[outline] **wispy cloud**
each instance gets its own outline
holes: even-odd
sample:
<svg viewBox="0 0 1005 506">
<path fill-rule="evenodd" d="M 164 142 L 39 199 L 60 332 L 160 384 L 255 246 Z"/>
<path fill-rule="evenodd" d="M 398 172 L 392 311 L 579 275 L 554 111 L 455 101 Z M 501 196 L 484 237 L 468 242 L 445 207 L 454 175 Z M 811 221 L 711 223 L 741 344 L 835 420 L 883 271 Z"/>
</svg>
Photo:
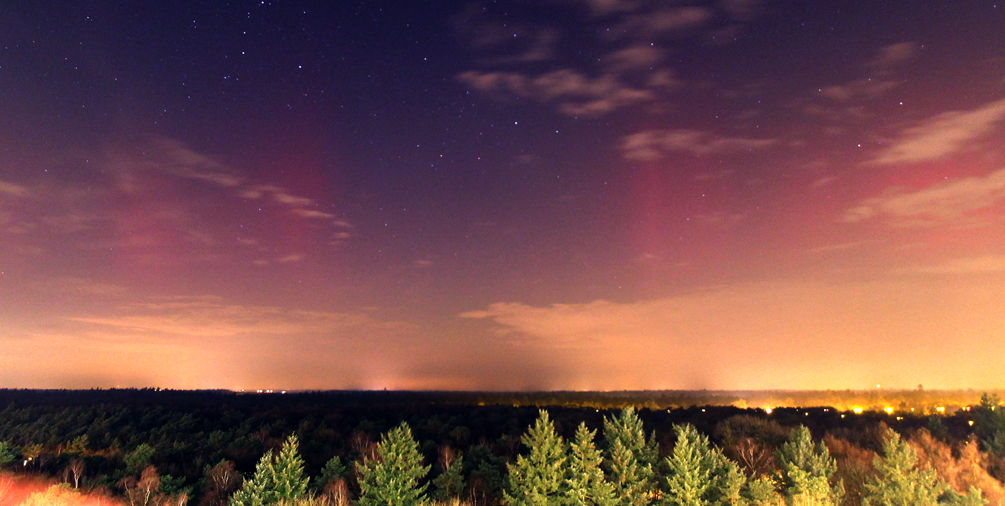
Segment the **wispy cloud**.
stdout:
<svg viewBox="0 0 1005 506">
<path fill-rule="evenodd" d="M 515 72 L 492 72 L 468 71 L 457 76 L 462 82 L 480 91 L 500 96 L 513 96 L 532 99 L 544 103 L 556 103 L 560 111 L 568 115 L 596 117 L 606 114 L 618 109 L 654 99 L 654 94 L 649 90 L 629 87 L 619 82 L 615 74 L 605 74 L 595 77 L 591 77 L 571 69 L 562 69 L 535 76 L 527 75 Z"/>
<path fill-rule="evenodd" d="M 751 151 L 769 147 L 777 143 L 777 139 L 757 139 L 734 137 L 719 137 L 707 132 L 681 129 L 677 130 L 651 130 L 639 132 L 627 136 L 623 139 L 621 147 L 625 158 L 633 160 L 644 160 L 648 161 L 660 159 L 668 152 L 687 152 L 697 155 L 705 155 L 741 151 Z"/>
<path fill-rule="evenodd" d="M 12 197 L 24 198 L 29 196 L 29 191 L 26 187 L 12 183 L 7 182 L 0 180 L 0 195 L 4 195 Z"/>
<path fill-rule="evenodd" d="M 456 79 L 469 87 L 497 99 L 527 99 L 552 106 L 568 116 L 599 118 L 630 107 L 651 103 L 662 104 L 683 84 L 663 56 L 682 40 L 722 30 L 715 22 L 729 22 L 731 37 L 722 37 L 721 41 L 735 40 L 740 20 L 750 19 L 758 9 L 759 1 L 736 0 L 717 5 L 701 6 L 615 0 L 566 0 L 570 4 L 578 4 L 587 8 L 572 12 L 562 28 L 518 22 L 496 7 L 487 5 L 467 9 L 454 23 L 474 51 L 482 56 L 478 61 L 481 68 L 460 72 Z M 569 51 L 562 42 L 570 39 L 588 45 L 595 59 L 567 58 Z"/>
<path fill-rule="evenodd" d="M 500 339 L 549 357 L 549 373 L 569 381 L 589 370 L 591 378 L 602 373 L 607 384 L 622 388 L 726 388 L 739 384 L 754 388 L 783 388 L 797 382 L 810 388 L 833 388 L 839 385 L 866 384 L 882 376 L 892 381 L 917 375 L 917 364 L 954 363 L 976 347 L 1000 350 L 1005 339 L 996 302 L 1005 297 L 1005 285 L 902 277 L 893 280 L 836 284 L 810 282 L 758 283 L 721 287 L 669 297 L 631 302 L 598 301 L 540 306 L 511 302 L 492 304 L 483 309 L 461 313 L 460 318 L 487 321 Z M 999 366 L 994 360 L 983 360 L 959 378 L 961 386 L 974 378 L 993 377 Z M 990 304 L 989 311 L 976 313 L 936 301 L 966 300 Z M 892 336 L 910 336 L 915 345 L 905 348 L 901 339 Z M 839 363 L 840 377 L 832 375 Z"/>
<path fill-rule="evenodd" d="M 868 62 L 868 66 L 879 69 L 886 69 L 903 63 L 909 61 L 915 57 L 917 50 L 917 44 L 913 42 L 901 42 L 888 45 L 881 48 L 873 59 Z"/>
<path fill-rule="evenodd" d="M 1005 273 L 1005 255 L 985 255 L 977 257 L 958 258 L 941 264 L 920 266 L 905 269 L 901 272 L 909 272 L 939 274 L 978 274 Z"/>
<path fill-rule="evenodd" d="M 952 111 L 940 114 L 925 120 L 920 123 L 901 132 L 888 148 L 881 151 L 871 162 L 877 164 L 914 163 L 938 159 L 968 148 L 971 142 L 981 138 L 995 130 L 997 124 L 1005 120 L 1005 99 L 988 103 L 974 109 L 965 111 Z"/>
<path fill-rule="evenodd" d="M 0 180 L 0 233 L 21 235 L 19 240 L 44 249 L 58 235 L 62 246 L 94 251 L 108 251 L 131 261 L 164 265 L 202 261 L 216 261 L 233 252 L 225 248 L 242 243 L 254 234 L 261 251 L 271 248 L 267 233 L 258 225 L 267 217 L 290 221 L 300 219 L 326 223 L 334 231 L 353 227 L 350 222 L 321 206 L 315 199 L 300 195 L 286 187 L 257 181 L 214 157 L 200 153 L 176 140 L 148 135 L 135 141 L 112 143 L 101 153 L 87 154 L 92 161 L 75 176 L 88 182 L 87 186 L 65 183 L 60 179 L 44 179 L 15 183 Z"/>
<path fill-rule="evenodd" d="M 112 315 L 71 316 L 68 320 L 116 328 L 133 332 L 210 338 L 249 335 L 313 334 L 337 331 L 344 328 L 378 324 L 364 314 L 355 314 L 312 311 L 266 306 L 251 306 L 227 303 L 219 297 L 203 296 L 199 297 L 176 297 L 120 306 Z"/>
<path fill-rule="evenodd" d="M 1000 169 L 982 177 L 971 177 L 953 180 L 926 188 L 913 191 L 897 188 L 891 189 L 883 196 L 866 199 L 843 213 L 843 220 L 847 222 L 858 222 L 869 219 L 887 219 L 892 225 L 905 226 L 926 226 L 944 224 L 972 212 L 992 206 L 1005 199 L 1005 169 Z"/>
<path fill-rule="evenodd" d="M 332 219 L 337 216 L 333 214 L 313 209 L 307 209 L 299 208 L 291 211 L 295 215 L 305 218 L 328 219 Z"/>
</svg>

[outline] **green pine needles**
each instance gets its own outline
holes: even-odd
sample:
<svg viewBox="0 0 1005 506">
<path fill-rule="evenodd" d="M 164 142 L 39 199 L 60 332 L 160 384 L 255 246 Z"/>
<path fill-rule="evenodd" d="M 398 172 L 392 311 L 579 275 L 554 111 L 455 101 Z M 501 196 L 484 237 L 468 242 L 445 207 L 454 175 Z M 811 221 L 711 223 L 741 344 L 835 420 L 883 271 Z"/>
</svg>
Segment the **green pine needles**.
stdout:
<svg viewBox="0 0 1005 506">
<path fill-rule="evenodd" d="M 407 424 L 404 423 L 384 434 L 377 448 L 376 457 L 356 464 L 359 475 L 360 497 L 357 506 L 417 506 L 426 502 L 425 491 L 427 485 L 418 483 L 429 473 L 430 466 L 424 466 L 418 447 Z"/>
<path fill-rule="evenodd" d="M 566 502 L 569 506 L 615 506 L 614 488 L 606 479 L 601 466 L 603 459 L 594 442 L 596 432 L 587 428 L 585 423 L 581 423 L 578 427 L 573 441 L 569 445 L 567 461 L 567 472 L 565 496 Z"/>
<path fill-rule="evenodd" d="M 832 487 L 829 480 L 837 470 L 837 464 L 822 441 L 814 446 L 810 431 L 804 426 L 800 425 L 793 430 L 788 441 L 779 449 L 776 456 L 781 471 L 783 485 L 790 503 L 797 504 L 810 504 L 824 506 L 835 506 L 841 504 L 845 489 L 840 481 Z"/>
<path fill-rule="evenodd" d="M 287 502 L 298 501 L 306 495 L 309 478 L 304 475 L 304 462 L 299 453 L 299 444 L 296 435 L 289 435 L 277 456 L 270 450 L 260 459 L 253 477 L 244 483 L 243 487 L 230 498 L 229 506 L 267 506 Z"/>
<path fill-rule="evenodd" d="M 604 436 L 606 443 L 606 457 L 605 466 L 608 478 L 612 485 L 617 506 L 647 506 L 652 502 L 656 485 L 656 475 L 657 451 L 655 442 L 652 437 L 647 438 L 641 420 L 633 407 L 627 407 L 621 410 L 619 417 L 604 418 Z"/>
<path fill-rule="evenodd" d="M 566 454 L 562 438 L 556 434 L 555 428 L 546 411 L 541 410 L 536 422 L 520 440 L 529 450 L 528 456 L 518 455 L 516 462 L 508 465 L 508 486 L 504 492 L 503 503 L 509 506 L 562 506 L 564 501 L 563 493 L 565 485 L 565 468 Z"/>
</svg>

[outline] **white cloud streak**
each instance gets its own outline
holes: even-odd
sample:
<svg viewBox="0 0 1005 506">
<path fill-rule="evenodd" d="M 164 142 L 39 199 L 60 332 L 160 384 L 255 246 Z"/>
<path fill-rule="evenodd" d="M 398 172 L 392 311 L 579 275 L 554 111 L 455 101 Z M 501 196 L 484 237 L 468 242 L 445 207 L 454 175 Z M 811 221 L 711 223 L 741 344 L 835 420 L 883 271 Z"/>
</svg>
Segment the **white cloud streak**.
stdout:
<svg viewBox="0 0 1005 506">
<path fill-rule="evenodd" d="M 997 124 L 1005 120 L 1005 98 L 967 111 L 951 111 L 937 115 L 903 131 L 890 147 L 880 152 L 871 162 L 877 164 L 915 163 L 939 159 L 966 149 L 971 142 L 981 138 L 995 130 Z"/>
<path fill-rule="evenodd" d="M 667 152 L 688 152 L 695 155 L 706 155 L 742 151 L 751 151 L 767 148 L 777 143 L 777 139 L 756 139 L 733 137 L 719 137 L 707 132 L 682 129 L 676 130 L 651 130 L 639 132 L 627 136 L 623 139 L 621 147 L 625 158 L 632 160 L 653 161 L 664 157 Z"/>
<path fill-rule="evenodd" d="M 1005 197 L 1005 169 L 1000 169 L 982 177 L 971 177 L 949 181 L 945 183 L 914 191 L 899 189 L 891 189 L 883 196 L 866 199 L 845 212 L 842 218 L 844 222 L 860 222 L 868 219 L 879 218 L 888 220 L 891 224 L 901 226 L 930 226 L 948 223 L 969 213 L 995 205 Z"/>
</svg>

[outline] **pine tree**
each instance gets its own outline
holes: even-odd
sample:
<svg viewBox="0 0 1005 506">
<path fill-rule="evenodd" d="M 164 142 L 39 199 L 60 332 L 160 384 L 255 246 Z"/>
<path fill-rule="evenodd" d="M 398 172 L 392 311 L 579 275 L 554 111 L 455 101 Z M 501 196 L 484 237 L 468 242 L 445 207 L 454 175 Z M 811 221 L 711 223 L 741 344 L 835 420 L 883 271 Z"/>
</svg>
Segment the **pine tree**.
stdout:
<svg viewBox="0 0 1005 506">
<path fill-rule="evenodd" d="M 283 501 L 292 502 L 298 501 L 306 494 L 309 478 L 304 476 L 304 462 L 298 452 L 298 438 L 294 435 L 289 435 L 277 456 L 270 449 L 259 461 L 254 475 L 251 480 L 246 481 L 241 489 L 232 496 L 228 504 L 232 506 L 267 506 L 276 504 Z"/>
<path fill-rule="evenodd" d="M 419 481 L 427 475 L 431 467 L 422 465 L 422 458 L 408 425 L 404 423 L 384 434 L 376 450 L 376 456 L 357 463 L 361 493 L 358 504 L 362 506 L 417 506 L 425 502 L 425 494 L 426 484 L 419 485 Z"/>
<path fill-rule="evenodd" d="M 317 487 L 322 488 L 328 483 L 336 479 L 342 478 L 346 474 L 347 468 L 342 462 L 340 457 L 336 455 L 327 461 L 321 472 L 321 476 L 316 485 Z"/>
<path fill-rule="evenodd" d="M 459 498 L 465 487 L 464 478 L 462 473 L 463 467 L 461 456 L 457 454 L 448 446 L 444 446 L 441 450 L 440 455 L 440 465 L 441 473 L 433 480 L 433 484 L 436 488 L 432 495 L 434 499 L 442 501 L 452 498 Z"/>
<path fill-rule="evenodd" d="M 608 478 L 614 488 L 616 503 L 621 506 L 645 506 L 651 503 L 655 487 L 655 471 L 657 455 L 655 441 L 651 437 L 647 440 L 643 425 L 632 406 L 622 409 L 618 418 L 604 418 L 604 436 L 606 443 L 606 456 L 605 461 Z"/>
<path fill-rule="evenodd" d="M 614 506 L 615 502 L 613 487 L 605 478 L 601 465 L 603 460 L 599 450 L 594 446 L 595 431 L 589 430 L 583 422 L 577 429 L 574 440 L 569 445 L 567 473 L 566 501 L 569 506 Z"/>
<path fill-rule="evenodd" d="M 745 500 L 741 494 L 747 480 L 737 465 L 725 457 L 719 449 L 711 447 L 707 437 L 701 434 L 690 424 L 681 426 L 675 426 L 677 440 L 672 452 L 666 459 L 667 472 L 664 493 L 664 503 L 669 506 L 690 506 L 735 505 L 744 504 Z"/>
<path fill-rule="evenodd" d="M 528 456 L 519 455 L 515 464 L 508 464 L 507 489 L 504 493 L 503 503 L 509 506 L 562 506 L 565 484 L 564 468 L 566 459 L 564 444 L 562 438 L 556 434 L 555 429 L 546 411 L 541 410 L 536 422 L 521 439 L 522 443 L 529 448 Z"/>
<path fill-rule="evenodd" d="M 297 501 L 306 494 L 309 478 L 304 476 L 304 462 L 299 453 L 299 445 L 296 434 L 291 434 L 284 443 L 273 465 L 273 473 L 272 494 L 276 502 L 284 500 Z"/>
<path fill-rule="evenodd" d="M 837 469 L 836 461 L 830 457 L 828 449 L 821 440 L 814 448 L 811 434 L 806 427 L 800 425 L 791 432 L 789 440 L 781 446 L 777 453 L 777 459 L 781 470 L 783 487 L 786 495 L 791 503 L 833 506 L 841 503 L 844 493 L 843 484 L 839 483 L 832 487 L 829 481 Z"/>
<path fill-rule="evenodd" d="M 13 450 L 7 441 L 0 440 L 0 469 L 5 467 L 14 461 L 15 455 Z"/>
<path fill-rule="evenodd" d="M 259 461 L 252 479 L 245 481 L 243 485 L 230 499 L 228 503 L 229 506 L 263 506 L 268 504 L 272 504 L 269 487 L 274 480 L 273 455 L 272 450 L 268 450 Z"/>
<path fill-rule="evenodd" d="M 947 489 L 946 485 L 940 482 L 933 470 L 922 470 L 917 468 L 917 456 L 915 450 L 892 429 L 888 429 L 883 444 L 883 458 L 877 456 L 874 461 L 875 477 L 870 483 L 865 483 L 866 494 L 863 500 L 863 506 L 931 506 L 939 504 L 939 498 Z"/>
</svg>

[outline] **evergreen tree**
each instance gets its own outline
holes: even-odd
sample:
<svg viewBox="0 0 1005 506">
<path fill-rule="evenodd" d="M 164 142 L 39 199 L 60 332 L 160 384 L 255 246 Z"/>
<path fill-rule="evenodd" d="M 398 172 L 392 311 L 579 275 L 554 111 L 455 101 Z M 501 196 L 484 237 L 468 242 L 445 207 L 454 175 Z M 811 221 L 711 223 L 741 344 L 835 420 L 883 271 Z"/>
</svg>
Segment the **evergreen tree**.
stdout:
<svg viewBox="0 0 1005 506">
<path fill-rule="evenodd" d="M 12 462 L 15 458 L 15 453 L 7 441 L 0 440 L 0 469 L 4 468 Z"/>
<path fill-rule="evenodd" d="M 284 500 L 297 501 L 306 494 L 309 478 L 304 476 L 304 462 L 299 453 L 299 443 L 296 434 L 291 434 L 284 443 L 273 465 L 273 473 L 272 494 L 276 502 Z"/>
<path fill-rule="evenodd" d="M 441 474 L 433 480 L 433 484 L 436 488 L 432 495 L 434 499 L 442 501 L 452 498 L 459 498 L 465 486 L 463 474 L 462 475 L 463 468 L 462 459 L 449 447 L 445 447 L 441 449 L 441 457 L 440 462 Z"/>
<path fill-rule="evenodd" d="M 775 489 L 774 483 L 767 476 L 754 479 L 748 479 L 745 485 L 741 491 L 742 496 L 748 505 L 753 506 L 774 506 L 782 503 L 781 497 Z"/>
<path fill-rule="evenodd" d="M 614 489 L 616 503 L 620 506 L 645 506 L 651 503 L 655 487 L 655 472 L 657 453 L 655 442 L 651 437 L 647 440 L 643 425 L 633 407 L 622 408 L 619 417 L 604 418 L 604 436 L 606 444 L 606 455 L 605 462 L 608 478 Z"/>
<path fill-rule="evenodd" d="M 741 494 L 746 481 L 738 466 L 723 455 L 721 451 L 710 446 L 708 439 L 689 424 L 681 426 L 675 426 L 677 440 L 670 456 L 666 458 L 667 471 L 664 494 L 664 503 L 668 506 L 704 506 L 745 504 L 745 500 Z"/>
<path fill-rule="evenodd" d="M 133 450 L 125 455 L 123 459 L 126 465 L 126 473 L 132 475 L 139 474 L 150 465 L 155 450 L 147 443 L 143 443 L 134 448 Z"/>
<path fill-rule="evenodd" d="M 278 455 L 274 455 L 270 449 L 259 461 L 253 478 L 245 482 L 243 487 L 230 498 L 229 506 L 264 506 L 273 505 L 283 501 L 292 502 L 298 501 L 306 494 L 309 478 L 304 476 L 304 462 L 298 452 L 298 438 L 294 435 L 290 435 L 284 443 Z"/>
<path fill-rule="evenodd" d="M 1005 409 L 999 405 L 999 399 L 997 395 L 984 393 L 981 398 L 980 405 L 975 408 L 973 413 L 974 431 L 986 450 L 998 455 L 1005 454 Z"/>
<path fill-rule="evenodd" d="M 316 485 L 317 487 L 322 488 L 328 483 L 336 479 L 344 477 L 347 471 L 346 467 L 342 462 L 340 457 L 336 455 L 327 461 L 321 472 L 321 476 Z"/>
<path fill-rule="evenodd" d="M 256 471 L 250 480 L 245 480 L 243 486 L 229 499 L 228 506 L 263 506 L 268 504 L 272 504 L 269 488 L 274 479 L 273 456 L 272 450 L 268 450 L 259 461 L 256 467 Z"/>
<path fill-rule="evenodd" d="M 606 481 L 601 465 L 603 460 L 601 454 L 594 445 L 595 431 L 589 430 L 583 422 L 577 429 L 574 440 L 570 443 L 568 455 L 566 501 L 571 506 L 614 506 L 615 502 L 613 485 Z"/>
<path fill-rule="evenodd" d="M 875 476 L 873 480 L 865 485 L 866 494 L 863 500 L 863 506 L 930 506 L 939 504 L 938 498 L 947 490 L 946 485 L 940 482 L 933 470 L 928 469 L 922 470 L 917 468 L 917 456 L 915 450 L 892 429 L 888 429 L 883 444 L 883 458 L 877 456 L 874 461 Z"/>
<path fill-rule="evenodd" d="M 804 426 L 800 425 L 792 431 L 788 441 L 781 446 L 777 453 L 777 458 L 781 472 L 784 491 L 790 503 L 803 504 L 813 504 L 823 506 L 834 506 L 841 503 L 844 493 L 843 484 L 839 483 L 832 488 L 829 481 L 837 469 L 836 461 L 830 457 L 827 447 L 821 441 L 814 447 L 810 431 Z"/>
<path fill-rule="evenodd" d="M 418 483 L 429 471 L 431 467 L 422 465 L 422 458 L 408 425 L 404 423 L 383 435 L 381 441 L 377 446 L 375 458 L 366 459 L 356 464 L 359 475 L 359 483 L 361 494 L 358 502 L 359 506 L 417 506 L 425 501 L 424 493 L 427 485 Z"/>
<path fill-rule="evenodd" d="M 519 455 L 515 464 L 508 464 L 507 489 L 504 493 L 503 502 L 509 506 L 562 506 L 565 484 L 564 468 L 566 457 L 562 438 L 557 435 L 546 411 L 541 410 L 536 422 L 521 439 L 522 443 L 529 448 L 528 456 Z"/>
</svg>

